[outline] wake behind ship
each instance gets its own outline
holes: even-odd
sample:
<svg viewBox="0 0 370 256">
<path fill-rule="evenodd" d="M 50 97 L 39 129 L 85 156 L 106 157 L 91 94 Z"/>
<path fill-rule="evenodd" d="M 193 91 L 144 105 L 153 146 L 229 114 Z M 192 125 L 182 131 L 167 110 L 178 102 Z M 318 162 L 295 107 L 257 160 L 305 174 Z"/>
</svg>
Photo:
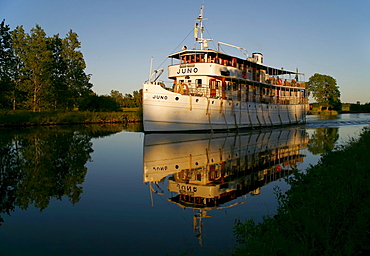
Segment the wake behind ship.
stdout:
<svg viewBox="0 0 370 256">
<path fill-rule="evenodd" d="M 250 58 L 246 49 L 221 42 L 218 45 L 218 50 L 209 49 L 208 42 L 212 40 L 203 38 L 203 5 L 194 28 L 194 36 L 199 45 L 199 49 L 189 49 L 184 46 L 181 51 L 172 54 L 168 56 L 171 60 L 171 64 L 168 68 L 168 78 L 174 82 L 167 87 L 164 82 L 158 80 L 164 69 L 157 70 L 152 73 L 147 81 L 143 83 L 143 119 L 144 131 L 149 132 L 207 130 L 226 130 L 246 128 L 250 128 L 296 124 L 304 122 L 308 108 L 308 94 L 305 86 L 305 82 L 300 80 L 302 73 L 269 67 L 263 64 L 263 54 L 254 52 Z M 220 51 L 222 45 L 233 47 L 246 52 L 246 58 L 241 58 L 226 54 Z M 156 78 L 152 78 L 156 74 Z"/>
</svg>

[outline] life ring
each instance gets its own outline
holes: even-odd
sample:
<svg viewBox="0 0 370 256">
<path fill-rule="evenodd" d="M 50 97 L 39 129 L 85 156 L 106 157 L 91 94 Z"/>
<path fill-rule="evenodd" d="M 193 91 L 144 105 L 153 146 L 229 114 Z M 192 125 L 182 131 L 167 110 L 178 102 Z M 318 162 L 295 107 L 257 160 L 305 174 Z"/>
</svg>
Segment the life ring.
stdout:
<svg viewBox="0 0 370 256">
<path fill-rule="evenodd" d="M 246 76 L 246 71 L 242 71 L 242 76 L 245 80 Z"/>
<path fill-rule="evenodd" d="M 175 180 L 178 181 L 183 182 L 188 180 L 189 173 L 187 172 L 189 171 L 183 170 L 175 174 Z"/>
<path fill-rule="evenodd" d="M 283 83 L 282 79 L 278 79 L 278 85 L 282 85 Z"/>
<path fill-rule="evenodd" d="M 277 167 L 276 165 L 276 169 L 279 173 L 281 170 L 281 166 L 279 164 Z"/>
<path fill-rule="evenodd" d="M 174 88 L 174 92 L 176 93 L 180 93 L 182 86 L 181 84 L 175 84 Z"/>
<path fill-rule="evenodd" d="M 189 93 L 189 89 L 187 84 L 176 84 L 174 90 L 176 93 L 183 94 L 187 95 Z"/>
</svg>

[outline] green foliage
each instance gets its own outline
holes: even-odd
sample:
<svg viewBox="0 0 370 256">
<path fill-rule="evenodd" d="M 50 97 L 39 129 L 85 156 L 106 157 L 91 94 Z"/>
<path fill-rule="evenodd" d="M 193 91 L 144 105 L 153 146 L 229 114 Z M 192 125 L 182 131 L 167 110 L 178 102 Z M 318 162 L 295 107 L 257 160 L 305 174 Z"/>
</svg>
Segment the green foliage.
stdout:
<svg viewBox="0 0 370 256">
<path fill-rule="evenodd" d="M 350 111 L 353 112 L 362 112 L 362 113 L 366 112 L 370 112 L 370 103 L 366 103 L 364 104 L 350 104 Z"/>
<path fill-rule="evenodd" d="M 286 180 L 292 187 L 284 194 L 277 190 L 277 195 L 279 204 L 277 214 L 273 217 L 266 217 L 262 223 L 256 223 L 252 220 L 236 223 L 235 232 L 242 245 L 235 251 L 235 255 L 367 255 L 370 251 L 370 246 L 368 242 L 370 238 L 370 185 L 368 181 L 370 176 L 370 159 L 369 155 L 370 133 L 370 128 L 365 128 L 358 140 L 352 140 L 342 147 L 324 154 L 319 163 L 309 168 L 306 173 L 296 173 Z"/>
<path fill-rule="evenodd" d="M 113 90 L 111 92 L 110 96 L 119 104 L 121 108 L 130 108 L 141 107 L 142 103 L 142 89 L 138 90 L 140 91 L 134 91 L 133 94 L 127 94 L 127 93 L 123 96 L 119 91 Z"/>
<path fill-rule="evenodd" d="M 0 108 L 5 109 L 28 109 L 34 111 L 64 109 L 72 109 L 78 105 L 84 97 L 91 93 L 92 84 L 89 83 L 90 77 L 85 72 L 86 65 L 80 50 L 81 44 L 78 40 L 78 35 L 71 30 L 68 33 L 65 38 L 60 38 L 58 34 L 51 37 L 47 37 L 45 31 L 38 25 L 31 29 L 29 34 L 24 31 L 23 26 L 18 26 L 12 31 L 9 30 L 9 26 L 5 26 L 3 21 L 0 28 L 0 53 L 1 57 L 0 64 L 0 81 L 3 90 L 0 94 Z"/>
<path fill-rule="evenodd" d="M 18 93 L 18 89 L 17 84 L 19 81 L 19 76 L 18 71 L 19 63 L 16 57 L 15 57 L 12 39 L 11 33 L 9 25 L 5 25 L 5 21 L 2 21 L 0 25 L 0 88 L 1 86 L 0 95 L 0 108 L 10 109 L 15 107 L 15 100 L 17 96 L 22 97 L 22 95 Z"/>
<path fill-rule="evenodd" d="M 86 97 L 84 99 L 81 103 L 79 109 L 83 111 L 90 111 L 105 112 L 120 111 L 120 106 L 118 102 L 113 98 L 109 96 L 104 96 L 106 95 L 99 96 L 94 94 Z"/>
<path fill-rule="evenodd" d="M 316 73 L 312 76 L 311 76 L 307 84 L 308 91 L 312 94 L 313 98 L 319 103 L 320 107 L 323 107 L 327 109 L 341 110 L 340 93 L 339 88 L 336 81 L 333 77 Z"/>
</svg>

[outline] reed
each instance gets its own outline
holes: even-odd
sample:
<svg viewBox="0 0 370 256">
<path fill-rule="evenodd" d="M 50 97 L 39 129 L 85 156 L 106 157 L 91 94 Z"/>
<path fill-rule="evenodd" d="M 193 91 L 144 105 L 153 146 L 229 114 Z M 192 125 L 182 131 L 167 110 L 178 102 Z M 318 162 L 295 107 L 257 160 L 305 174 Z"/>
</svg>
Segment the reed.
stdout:
<svg viewBox="0 0 370 256">
<path fill-rule="evenodd" d="M 233 254 L 238 255 L 364 255 L 370 253 L 370 214 L 370 156 L 369 152 L 370 138 L 370 126 L 363 130 L 359 139 L 351 139 L 346 145 L 336 149 L 322 156 L 318 164 L 307 169 L 305 173 L 296 172 L 286 180 L 292 187 L 283 194 L 277 187 L 276 192 L 278 203 L 278 209 L 276 216 L 265 216 L 262 222 L 257 223 L 252 219 L 237 222 L 234 231 L 239 245 Z"/>
<path fill-rule="evenodd" d="M 127 123 L 142 122 L 141 113 L 138 109 L 137 111 L 113 112 L 99 112 L 77 111 L 60 112 L 50 111 L 37 112 L 21 111 L 16 111 L 0 112 L 0 126 L 31 126 L 54 125 L 77 124 L 109 123 Z"/>
</svg>

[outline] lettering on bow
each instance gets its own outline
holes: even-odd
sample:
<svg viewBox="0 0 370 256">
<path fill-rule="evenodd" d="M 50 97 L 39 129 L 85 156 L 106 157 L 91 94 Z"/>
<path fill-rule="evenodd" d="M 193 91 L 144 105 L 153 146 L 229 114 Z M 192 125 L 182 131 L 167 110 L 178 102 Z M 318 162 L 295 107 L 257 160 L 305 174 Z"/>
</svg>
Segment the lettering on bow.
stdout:
<svg viewBox="0 0 370 256">
<path fill-rule="evenodd" d="M 168 96 L 159 95 L 155 95 L 151 98 L 154 99 L 163 100 L 167 100 L 168 98 Z"/>
</svg>

